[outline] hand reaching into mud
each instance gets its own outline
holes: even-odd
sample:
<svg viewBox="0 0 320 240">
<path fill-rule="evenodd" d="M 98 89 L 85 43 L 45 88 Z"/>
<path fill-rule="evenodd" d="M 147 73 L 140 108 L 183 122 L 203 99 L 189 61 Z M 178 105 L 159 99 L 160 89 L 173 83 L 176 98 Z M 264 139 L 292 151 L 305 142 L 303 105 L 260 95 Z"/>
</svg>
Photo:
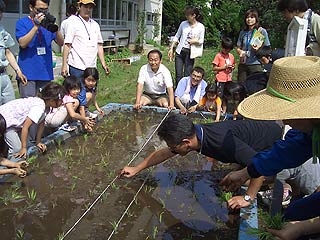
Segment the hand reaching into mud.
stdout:
<svg viewBox="0 0 320 240">
<path fill-rule="evenodd" d="M 120 172 L 120 176 L 124 176 L 128 178 L 135 176 L 139 171 L 137 168 L 138 167 L 131 167 L 127 166 L 123 168 Z"/>
</svg>

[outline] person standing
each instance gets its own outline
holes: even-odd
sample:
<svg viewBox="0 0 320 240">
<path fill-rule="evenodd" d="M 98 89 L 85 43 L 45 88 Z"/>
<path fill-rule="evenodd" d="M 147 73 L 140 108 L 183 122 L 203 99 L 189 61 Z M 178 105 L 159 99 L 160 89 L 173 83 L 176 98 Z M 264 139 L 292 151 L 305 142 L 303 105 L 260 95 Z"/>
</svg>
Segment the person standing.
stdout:
<svg viewBox="0 0 320 240">
<path fill-rule="evenodd" d="M 308 20 L 308 27 L 306 43 L 306 55 L 320 56 L 320 15 L 316 14 L 310 8 L 309 10 L 308 4 L 306 0 L 279 0 L 277 8 L 283 15 L 286 21 L 289 22 L 296 16 Z"/>
<path fill-rule="evenodd" d="M 15 57 L 10 50 L 10 47 L 14 46 L 14 41 L 10 34 L 1 26 L 0 27 L 0 83 L 0 105 L 4 104 L 10 101 L 15 99 L 14 90 L 10 78 L 7 73 L 6 68 L 9 64 L 15 71 L 17 75 L 21 80 L 22 84 L 26 84 L 27 79 L 20 69 L 16 61 Z M 2 18 L 2 14 L 5 9 L 5 4 L 3 0 L 0 0 L 0 21 Z"/>
<path fill-rule="evenodd" d="M 110 73 L 109 69 L 104 60 L 103 41 L 100 30 L 99 24 L 91 18 L 93 8 L 96 6 L 94 0 L 82 0 L 78 1 L 79 7 L 78 15 L 70 16 L 68 26 L 65 37 L 65 44 L 63 48 L 63 60 L 61 72 L 62 76 L 68 76 L 68 65 L 69 67 L 69 74 L 78 78 L 81 78 L 85 69 L 89 67 L 93 68 L 97 68 L 97 56 L 98 56 L 106 75 Z"/>
<path fill-rule="evenodd" d="M 240 83 L 244 83 L 247 77 L 252 74 L 256 72 L 263 72 L 262 66 L 256 56 L 256 51 L 259 49 L 252 45 L 251 42 L 252 38 L 255 31 L 259 32 L 264 36 L 264 40 L 263 45 L 266 46 L 270 46 L 270 42 L 269 40 L 267 31 L 259 25 L 259 19 L 258 12 L 253 9 L 249 9 L 245 14 L 244 20 L 245 24 L 245 28 L 240 32 L 239 37 L 237 43 L 237 47 L 236 51 L 240 57 L 240 62 L 238 66 L 238 80 Z"/>
<path fill-rule="evenodd" d="M 194 61 L 196 57 L 202 56 L 204 39 L 205 29 L 203 24 L 199 22 L 200 14 L 198 9 L 192 6 L 187 6 L 184 12 L 187 20 L 181 23 L 171 45 L 169 50 L 168 55 L 171 61 L 173 58 L 173 50 L 176 44 L 179 43 L 176 49 L 175 63 L 176 85 L 177 85 L 181 78 L 184 77 L 189 76 L 194 65 Z"/>
<path fill-rule="evenodd" d="M 28 80 L 27 84 L 24 84 L 23 80 L 18 79 L 19 89 L 21 97 L 32 97 L 36 96 L 37 92 L 45 86 L 49 82 L 54 79 L 53 71 L 52 50 L 51 44 L 54 40 L 59 46 L 63 46 L 63 37 L 60 31 L 55 32 L 51 32 L 41 25 L 41 22 L 47 17 L 50 0 L 30 0 L 29 5 L 30 15 L 26 17 L 19 19 L 16 24 L 16 38 L 19 44 L 19 56 L 18 63 L 22 71 L 26 76 Z"/>
</svg>

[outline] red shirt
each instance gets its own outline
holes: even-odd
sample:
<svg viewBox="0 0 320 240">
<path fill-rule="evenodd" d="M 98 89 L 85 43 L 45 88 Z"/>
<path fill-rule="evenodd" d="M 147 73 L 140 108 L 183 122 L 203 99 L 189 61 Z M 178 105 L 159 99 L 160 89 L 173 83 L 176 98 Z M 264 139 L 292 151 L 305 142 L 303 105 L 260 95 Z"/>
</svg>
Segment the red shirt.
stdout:
<svg viewBox="0 0 320 240">
<path fill-rule="evenodd" d="M 225 54 L 221 52 L 220 52 L 218 53 L 217 53 L 213 61 L 212 60 L 212 64 L 217 66 L 220 67 L 224 66 L 227 64 L 231 65 L 230 64 L 234 65 L 235 64 L 235 60 L 233 55 L 231 53 Z M 227 68 L 229 69 L 218 71 L 217 70 L 216 76 L 216 80 L 219 82 L 223 82 L 232 81 L 232 71 L 234 71 L 230 68 Z"/>
</svg>

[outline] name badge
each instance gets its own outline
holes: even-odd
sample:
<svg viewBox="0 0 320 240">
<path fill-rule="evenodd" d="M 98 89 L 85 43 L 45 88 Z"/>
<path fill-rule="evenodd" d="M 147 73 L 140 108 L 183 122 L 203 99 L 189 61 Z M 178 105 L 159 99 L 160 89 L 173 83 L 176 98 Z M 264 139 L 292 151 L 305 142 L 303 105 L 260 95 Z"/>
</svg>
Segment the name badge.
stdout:
<svg viewBox="0 0 320 240">
<path fill-rule="evenodd" d="M 45 47 L 38 47 L 37 50 L 37 55 L 45 55 L 46 54 L 46 50 Z"/>
</svg>

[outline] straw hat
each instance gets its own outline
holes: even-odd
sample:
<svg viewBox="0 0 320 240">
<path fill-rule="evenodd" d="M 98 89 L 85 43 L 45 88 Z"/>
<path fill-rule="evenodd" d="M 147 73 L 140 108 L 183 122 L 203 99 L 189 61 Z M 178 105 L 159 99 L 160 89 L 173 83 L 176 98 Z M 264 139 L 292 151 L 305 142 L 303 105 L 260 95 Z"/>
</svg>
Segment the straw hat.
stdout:
<svg viewBox="0 0 320 240">
<path fill-rule="evenodd" d="M 281 58 L 274 62 L 266 89 L 263 90 L 252 95 L 241 102 L 238 107 L 238 112 L 247 118 L 262 120 L 300 119 L 320 118 L 320 58 L 313 56 L 297 56 Z"/>
<path fill-rule="evenodd" d="M 83 4 L 94 4 L 96 6 L 95 2 L 93 1 L 95 0 L 79 0 L 78 4 L 82 3 Z"/>
</svg>

